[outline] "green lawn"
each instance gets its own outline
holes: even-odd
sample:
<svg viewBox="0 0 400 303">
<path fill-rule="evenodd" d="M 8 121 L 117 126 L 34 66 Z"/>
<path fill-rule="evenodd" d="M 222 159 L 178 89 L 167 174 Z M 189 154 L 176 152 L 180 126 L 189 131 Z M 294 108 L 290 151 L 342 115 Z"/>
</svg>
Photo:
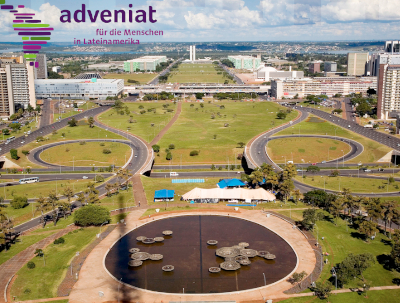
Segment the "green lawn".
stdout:
<svg viewBox="0 0 400 303">
<path fill-rule="evenodd" d="M 126 80 L 132 79 L 130 80 L 135 80 L 140 82 L 140 84 L 145 84 L 149 82 L 157 76 L 157 73 L 109 73 L 103 76 L 104 79 L 121 79 L 125 80 L 124 83 L 126 85 L 132 85 Z"/>
<path fill-rule="evenodd" d="M 26 156 L 22 154 L 23 149 L 29 151 L 36 147 L 37 147 L 51 143 L 69 140 L 88 139 L 97 139 L 101 138 L 108 139 L 126 139 L 119 135 L 98 127 L 90 128 L 84 120 L 80 121 L 78 126 L 74 127 L 70 127 L 68 126 L 59 130 L 55 134 L 51 134 L 45 137 L 47 139 L 38 143 L 34 141 L 23 146 L 17 149 L 18 151 L 19 160 L 11 160 L 15 163 L 24 168 L 30 167 L 35 168 L 41 167 L 34 164 L 28 160 Z M 7 154 L 8 158 L 11 159 L 10 155 Z M 61 135 L 64 134 L 64 137 Z"/>
<path fill-rule="evenodd" d="M 130 186 L 128 190 L 120 190 L 119 194 L 114 194 L 109 197 L 105 197 L 105 198 L 100 200 L 100 205 L 106 207 L 109 211 L 121 208 L 131 207 L 136 205 L 134 199 L 133 191 L 131 187 Z"/>
<path fill-rule="evenodd" d="M 391 246 L 387 244 L 387 238 L 379 232 L 374 240 L 367 243 L 359 237 L 358 231 L 346 225 L 346 221 L 339 219 L 336 227 L 333 222 L 324 220 L 317 222 L 319 241 L 321 243 L 323 252 L 328 252 L 330 256 L 324 256 L 324 259 L 328 259 L 328 265 L 323 267 L 323 272 L 318 281 L 325 281 L 331 277 L 330 268 L 334 265 L 341 262 L 349 253 L 358 254 L 368 252 L 379 258 L 379 260 L 384 260 L 386 255 L 390 254 L 391 250 Z M 400 272 L 385 269 L 383 265 L 377 262 L 364 272 L 365 279 L 372 282 L 372 286 L 379 286 L 394 285 L 392 281 L 395 278 L 400 278 Z M 294 220 L 302 220 L 302 211 L 296 210 L 291 212 Z M 358 280 L 355 280 L 345 287 L 357 287 Z M 289 210 L 277 211 L 284 215 L 289 216 Z M 314 236 L 318 235 L 315 228 Z M 324 240 L 320 239 L 324 236 Z M 329 214 L 325 212 L 326 216 Z"/>
<path fill-rule="evenodd" d="M 399 300 L 400 290 L 397 289 L 393 290 L 388 290 L 370 291 L 367 292 L 368 298 L 367 298 L 355 292 L 351 293 L 346 293 L 332 294 L 329 298 L 329 302 L 334 303 L 397 303 Z M 310 303 L 327 302 L 327 300 L 321 300 L 315 297 L 301 297 L 297 298 L 293 298 L 281 301 L 278 302 L 282 303 Z"/>
<path fill-rule="evenodd" d="M 225 101 L 223 102 L 204 103 L 204 108 L 201 107 L 199 103 L 182 103 L 182 112 L 178 119 L 159 142 L 161 149 L 160 156 L 156 156 L 155 164 L 169 164 L 171 161 L 166 160 L 166 154 L 165 150 L 171 144 L 175 144 L 175 149 L 171 150 L 173 158 L 171 164 L 206 163 L 210 164 L 213 163 L 240 164 L 240 161 L 236 159 L 238 154 L 243 154 L 243 148 L 239 148 L 238 142 L 248 143 L 253 137 L 264 131 L 288 122 L 297 116 L 297 111 L 292 111 L 285 120 L 276 119 L 277 112 L 284 108 L 279 105 L 272 102 L 243 102 Z M 194 150 L 199 151 L 199 156 L 190 156 L 190 152 Z M 223 105 L 226 108 L 219 108 Z M 226 123 L 230 125 L 225 127 Z"/>
<path fill-rule="evenodd" d="M 277 163 L 283 163 L 290 160 L 296 163 L 310 163 L 326 161 L 339 158 L 348 153 L 351 149 L 349 145 L 341 141 L 319 138 L 308 138 L 294 137 L 292 138 L 277 139 L 269 141 L 267 147 L 268 153 L 273 161 Z"/>
<path fill-rule="evenodd" d="M 149 142 L 166 126 L 175 113 L 177 105 L 173 103 L 164 101 L 160 101 L 158 102 L 143 102 L 127 103 L 123 105 L 129 108 L 130 113 L 129 115 L 123 114 L 124 115 L 119 114 L 114 110 L 110 110 L 105 112 L 99 116 L 99 120 L 103 123 L 112 127 L 127 131 L 140 137 Z M 166 109 L 173 109 L 173 112 L 167 112 L 162 105 L 168 105 Z M 140 114 L 140 110 L 144 110 L 147 112 Z M 155 113 L 154 111 L 149 112 L 148 109 L 155 109 Z M 138 107 L 143 105 L 143 109 Z"/>
<path fill-rule="evenodd" d="M 318 109 L 325 112 L 329 113 L 333 113 L 331 112 L 336 108 L 321 106 L 322 105 L 317 105 L 311 104 L 307 101 L 302 101 L 304 102 L 300 102 L 296 105 L 299 106 L 308 107 Z M 293 101 L 295 100 L 290 100 Z M 340 115 L 341 117 L 341 114 Z"/>
<path fill-rule="evenodd" d="M 63 109 L 64 113 L 59 113 L 57 109 L 55 109 L 55 111 L 53 115 L 53 119 L 54 123 L 60 116 L 62 120 L 63 119 L 81 113 L 78 111 L 74 111 L 74 108 L 72 107 L 68 107 L 70 108 L 65 108 Z M 85 102 L 87 103 L 79 106 L 78 105 L 78 109 L 85 111 L 99 106 L 96 103 L 92 102 Z"/>
<path fill-rule="evenodd" d="M 318 122 L 307 122 L 308 120 L 302 122 L 292 127 L 290 127 L 276 134 L 277 136 L 282 135 L 295 135 L 299 133 L 299 126 L 300 128 L 300 134 L 309 134 L 328 135 L 342 137 L 352 139 L 360 143 L 364 146 L 364 150 L 362 154 L 355 158 L 350 160 L 349 162 L 354 163 L 359 162 L 364 163 L 368 163 L 375 162 L 391 151 L 391 148 L 378 143 L 374 141 L 361 136 L 346 129 L 344 129 L 312 115 L 310 115 L 312 121 L 320 121 Z"/>
<path fill-rule="evenodd" d="M 4 263 L 6 261 L 25 249 L 31 245 L 38 242 L 43 239 L 52 234 L 56 232 L 55 231 L 50 233 L 35 234 L 31 234 L 18 237 L 18 239 L 16 243 L 12 245 L 11 246 L 8 250 L 4 250 L 0 252 L 0 264 Z"/>
<path fill-rule="evenodd" d="M 40 299 L 45 298 L 51 298 L 57 296 L 57 288 L 62 281 L 68 269 L 69 264 L 76 253 L 82 250 L 96 238 L 96 234 L 100 231 L 98 227 L 91 227 L 71 232 L 64 236 L 65 243 L 57 245 L 51 244 L 44 250 L 45 256 L 45 266 L 42 258 L 35 257 L 31 260 L 37 265 L 34 269 L 29 269 L 25 266 L 17 272 L 17 278 L 12 286 L 11 291 L 12 296 L 16 296 L 20 300 Z M 30 289 L 30 294 L 25 290 Z"/>
<path fill-rule="evenodd" d="M 337 191 L 343 190 L 343 188 L 349 188 L 352 192 L 357 193 L 378 193 L 395 192 L 399 192 L 399 182 L 394 182 L 388 185 L 388 180 L 383 179 L 379 179 L 357 178 L 357 174 L 353 177 L 336 177 L 320 176 L 316 174 L 315 176 L 308 176 L 305 178 L 299 175 L 294 178 L 303 183 L 324 189 L 324 188 Z"/>
<path fill-rule="evenodd" d="M 95 164 L 97 166 L 107 166 L 113 164 L 117 166 L 123 166 L 130 157 L 131 155 L 131 148 L 125 144 L 114 142 L 104 141 L 106 142 L 87 142 L 83 145 L 80 143 L 74 143 L 56 146 L 45 150 L 41 155 L 41 159 L 49 163 L 67 166 L 87 166 Z M 103 150 L 108 150 L 112 153 L 105 154 Z"/>
<path fill-rule="evenodd" d="M 15 186 L 6 187 L 6 198 L 11 200 L 13 196 L 25 196 L 29 198 L 37 198 L 41 195 L 46 197 L 50 191 L 55 191 L 58 195 L 62 195 L 64 189 L 68 186 L 76 192 L 81 191 L 86 188 L 87 184 L 94 180 L 88 179 L 80 179 L 76 180 L 67 180 L 53 181 L 24 184 L 19 185 Z M 96 183 L 96 186 L 100 185 L 102 183 Z"/>
<path fill-rule="evenodd" d="M 179 65 L 178 70 L 173 70 L 170 77 L 168 78 L 168 82 L 175 83 L 219 83 L 223 84 L 225 80 L 229 80 L 229 83 L 236 83 L 233 81 L 223 77 L 222 71 L 220 75 L 215 69 L 215 65 L 210 63 L 194 64 L 188 64 L 184 63 Z"/>
</svg>

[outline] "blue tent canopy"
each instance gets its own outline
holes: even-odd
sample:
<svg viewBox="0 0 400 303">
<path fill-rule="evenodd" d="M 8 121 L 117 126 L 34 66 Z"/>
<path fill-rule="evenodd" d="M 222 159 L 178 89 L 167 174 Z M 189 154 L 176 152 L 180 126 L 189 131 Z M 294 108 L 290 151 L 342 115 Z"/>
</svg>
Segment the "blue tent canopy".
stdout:
<svg viewBox="0 0 400 303">
<path fill-rule="evenodd" d="M 154 199 L 173 199 L 175 191 L 173 190 L 162 189 L 162 190 L 155 191 L 155 194 Z"/>
<path fill-rule="evenodd" d="M 216 185 L 220 188 L 232 187 L 245 186 L 245 183 L 238 179 L 226 179 L 222 180 Z"/>
</svg>

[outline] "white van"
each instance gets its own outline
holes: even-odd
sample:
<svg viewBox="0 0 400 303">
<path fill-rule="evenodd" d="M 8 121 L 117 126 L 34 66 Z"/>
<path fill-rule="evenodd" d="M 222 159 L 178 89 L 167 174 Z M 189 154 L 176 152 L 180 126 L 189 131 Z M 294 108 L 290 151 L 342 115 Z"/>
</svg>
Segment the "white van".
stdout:
<svg viewBox="0 0 400 303">
<path fill-rule="evenodd" d="M 173 176 L 177 176 L 180 175 L 176 172 L 170 172 L 170 176 L 173 177 Z"/>
<path fill-rule="evenodd" d="M 293 161 L 287 161 L 287 164 L 293 164 Z"/>
</svg>

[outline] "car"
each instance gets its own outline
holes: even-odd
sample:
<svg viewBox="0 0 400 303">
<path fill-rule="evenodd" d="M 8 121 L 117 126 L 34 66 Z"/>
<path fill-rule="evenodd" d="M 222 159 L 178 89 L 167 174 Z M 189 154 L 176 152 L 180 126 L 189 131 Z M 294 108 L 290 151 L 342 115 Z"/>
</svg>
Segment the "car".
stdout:
<svg viewBox="0 0 400 303">
<path fill-rule="evenodd" d="M 365 169 L 364 172 L 371 172 L 371 170 L 369 169 Z"/>
<path fill-rule="evenodd" d="M 258 154 L 260 154 L 260 151 L 258 151 Z"/>
<path fill-rule="evenodd" d="M 138 157 L 136 154 L 135 157 Z"/>
<path fill-rule="evenodd" d="M 325 161 L 320 162 L 323 163 L 323 164 L 327 162 Z"/>
<path fill-rule="evenodd" d="M 83 176 L 82 179 L 88 179 L 88 177 L 87 176 Z"/>
<path fill-rule="evenodd" d="M 382 168 L 378 168 L 378 171 L 384 171 L 384 169 Z"/>
<path fill-rule="evenodd" d="M 26 142 L 22 141 L 21 140 L 21 144 L 24 144 Z"/>
<path fill-rule="evenodd" d="M 317 165 L 315 164 L 317 163 L 312 163 L 313 166 Z"/>
<path fill-rule="evenodd" d="M 304 170 L 301 169 L 297 169 L 297 172 L 302 172 Z"/>
<path fill-rule="evenodd" d="M 351 128 L 350 124 L 349 126 L 348 124 L 348 128 Z"/>
</svg>

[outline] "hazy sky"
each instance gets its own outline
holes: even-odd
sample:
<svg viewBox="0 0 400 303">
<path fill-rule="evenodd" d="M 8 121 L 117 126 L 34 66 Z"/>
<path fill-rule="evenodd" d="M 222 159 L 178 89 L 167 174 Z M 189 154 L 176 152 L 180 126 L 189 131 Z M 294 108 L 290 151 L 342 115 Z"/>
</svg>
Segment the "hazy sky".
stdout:
<svg viewBox="0 0 400 303">
<path fill-rule="evenodd" d="M 295 41 L 310 40 L 315 41 L 338 40 L 375 40 L 400 39 L 400 0 L 238 0 L 163 0 L 159 1 L 143 0 L 50 0 L 6 0 L 6 4 L 24 4 L 27 8 L 22 11 L 29 12 L 35 11 L 43 21 L 50 24 L 56 29 L 52 35 L 52 41 L 72 42 L 74 38 L 94 38 L 97 27 L 108 30 L 115 28 L 136 30 L 143 29 L 164 30 L 164 36 L 160 37 L 154 36 L 140 37 L 140 41 L 180 41 L 184 42 L 217 41 Z M 81 7 L 83 3 L 92 11 L 99 10 L 128 9 L 128 4 L 133 4 L 133 10 L 143 9 L 147 10 L 150 5 L 156 10 L 155 16 L 158 21 L 154 23 L 104 23 L 100 22 L 92 23 L 61 23 L 59 19 L 61 15 L 61 10 L 67 9 L 73 12 Z M 13 15 L 6 11 L 0 11 L 0 41 L 21 41 L 12 29 Z"/>
</svg>

